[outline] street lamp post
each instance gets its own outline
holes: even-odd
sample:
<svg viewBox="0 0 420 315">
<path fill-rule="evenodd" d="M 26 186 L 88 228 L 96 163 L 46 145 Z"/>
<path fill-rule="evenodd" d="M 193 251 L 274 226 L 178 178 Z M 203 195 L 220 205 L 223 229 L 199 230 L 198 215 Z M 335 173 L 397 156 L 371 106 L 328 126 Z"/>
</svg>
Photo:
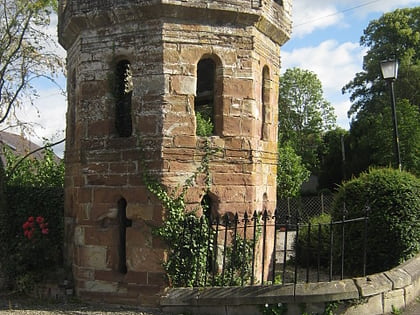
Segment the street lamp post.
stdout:
<svg viewBox="0 0 420 315">
<path fill-rule="evenodd" d="M 391 95 L 392 117 L 393 121 L 394 133 L 394 137 L 395 153 L 399 170 L 401 171 L 402 167 L 400 151 L 398 130 L 396 110 L 395 100 L 394 87 L 394 82 L 397 78 L 398 70 L 398 60 L 387 60 L 380 63 L 380 64 L 383 77 L 388 83 L 390 87 Z"/>
</svg>

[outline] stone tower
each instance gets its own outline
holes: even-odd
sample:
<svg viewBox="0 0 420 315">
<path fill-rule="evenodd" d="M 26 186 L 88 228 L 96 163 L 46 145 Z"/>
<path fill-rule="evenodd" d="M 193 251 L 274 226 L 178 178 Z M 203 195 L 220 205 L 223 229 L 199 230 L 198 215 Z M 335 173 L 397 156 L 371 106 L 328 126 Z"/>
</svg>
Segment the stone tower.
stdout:
<svg viewBox="0 0 420 315">
<path fill-rule="evenodd" d="M 165 213 L 161 205 L 145 187 L 142 177 L 145 165 L 169 190 L 181 185 L 198 169 L 205 140 L 218 150 L 210 160 L 210 190 L 206 192 L 204 183 L 197 182 L 187 193 L 189 208 L 199 206 L 204 198 L 210 203 L 212 214 L 260 211 L 264 209 L 274 212 L 276 201 L 277 117 L 278 80 L 280 68 L 280 46 L 289 39 L 291 30 L 291 0 L 60 0 L 59 5 L 59 41 L 67 51 L 68 87 L 67 129 L 65 159 L 66 163 L 66 190 L 65 219 L 67 260 L 71 264 L 77 294 L 82 297 L 140 304 L 154 304 L 167 283 L 162 265 L 165 258 L 165 245 L 150 231 L 162 222 Z M 199 120 L 206 121 L 204 134 Z"/>
</svg>

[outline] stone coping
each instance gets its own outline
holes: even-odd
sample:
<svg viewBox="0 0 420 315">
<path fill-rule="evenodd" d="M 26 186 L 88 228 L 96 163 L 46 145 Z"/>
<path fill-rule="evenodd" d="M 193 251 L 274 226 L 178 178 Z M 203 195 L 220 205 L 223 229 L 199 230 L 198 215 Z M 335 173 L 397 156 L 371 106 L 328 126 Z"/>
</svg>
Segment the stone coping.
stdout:
<svg viewBox="0 0 420 315">
<path fill-rule="evenodd" d="M 402 308 L 414 301 L 416 297 L 420 295 L 420 254 L 397 267 L 385 272 L 357 278 L 327 282 L 278 285 L 270 285 L 239 287 L 182 288 L 169 288 L 161 298 L 160 305 L 164 311 L 191 311 L 195 314 L 216 314 L 223 310 L 222 314 L 253 314 L 256 305 L 285 303 L 291 306 L 305 304 L 311 306 L 318 304 L 318 308 L 328 302 L 343 301 L 348 303 L 343 303 L 346 307 L 341 306 L 340 314 L 383 314 L 390 313 L 393 308 Z"/>
</svg>

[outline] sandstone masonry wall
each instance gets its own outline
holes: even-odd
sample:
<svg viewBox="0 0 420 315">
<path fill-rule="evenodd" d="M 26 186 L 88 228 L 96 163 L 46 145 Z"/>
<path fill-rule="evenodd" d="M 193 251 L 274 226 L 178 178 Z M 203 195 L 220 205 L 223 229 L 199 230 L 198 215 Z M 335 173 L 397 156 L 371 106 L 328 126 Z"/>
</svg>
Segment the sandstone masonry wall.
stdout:
<svg viewBox="0 0 420 315">
<path fill-rule="evenodd" d="M 155 304 L 167 283 L 162 263 L 166 258 L 165 245 L 151 232 L 165 218 L 162 206 L 143 184 L 143 172 L 152 172 L 170 190 L 178 187 L 197 170 L 204 154 L 203 147 L 206 141 L 218 151 L 211 157 L 210 166 L 212 213 L 220 214 L 268 209 L 273 214 L 276 199 L 277 127 L 277 107 L 280 45 L 290 36 L 289 8 L 270 1 L 186 1 L 164 0 L 144 1 L 79 0 L 60 1 L 59 24 L 59 39 L 68 52 L 68 96 L 65 193 L 66 254 L 68 263 L 72 266 L 77 295 L 87 298 L 138 304 Z M 214 103 L 215 135 L 207 137 L 197 137 L 194 103 L 197 84 L 197 63 L 204 58 L 211 58 L 216 64 Z M 129 90 L 130 105 L 128 134 L 122 137 L 115 123 L 121 119 L 116 109 L 122 96 L 118 94 L 118 67 L 121 62 L 129 65 L 130 79 Z M 187 195 L 188 209 L 197 209 L 206 193 L 204 182 L 199 178 Z"/>
</svg>

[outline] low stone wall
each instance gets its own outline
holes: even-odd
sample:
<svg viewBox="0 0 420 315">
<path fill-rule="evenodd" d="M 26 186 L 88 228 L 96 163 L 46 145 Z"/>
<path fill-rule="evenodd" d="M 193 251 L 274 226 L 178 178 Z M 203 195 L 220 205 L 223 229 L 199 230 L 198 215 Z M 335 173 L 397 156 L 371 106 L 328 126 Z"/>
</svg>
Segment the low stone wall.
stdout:
<svg viewBox="0 0 420 315">
<path fill-rule="evenodd" d="M 323 313 L 326 307 L 336 307 L 334 314 L 356 315 L 365 314 L 373 315 L 390 313 L 394 308 L 400 309 L 405 307 L 420 295 L 420 254 L 418 256 L 391 270 L 365 277 L 328 282 L 283 285 L 275 285 L 240 287 L 212 288 L 170 288 L 161 299 L 160 304 L 163 310 L 169 312 L 190 312 L 194 314 L 228 314 L 253 315 L 261 313 L 262 307 L 267 304 L 282 305 L 284 310 L 284 315 L 298 315 L 304 313 Z"/>
</svg>

